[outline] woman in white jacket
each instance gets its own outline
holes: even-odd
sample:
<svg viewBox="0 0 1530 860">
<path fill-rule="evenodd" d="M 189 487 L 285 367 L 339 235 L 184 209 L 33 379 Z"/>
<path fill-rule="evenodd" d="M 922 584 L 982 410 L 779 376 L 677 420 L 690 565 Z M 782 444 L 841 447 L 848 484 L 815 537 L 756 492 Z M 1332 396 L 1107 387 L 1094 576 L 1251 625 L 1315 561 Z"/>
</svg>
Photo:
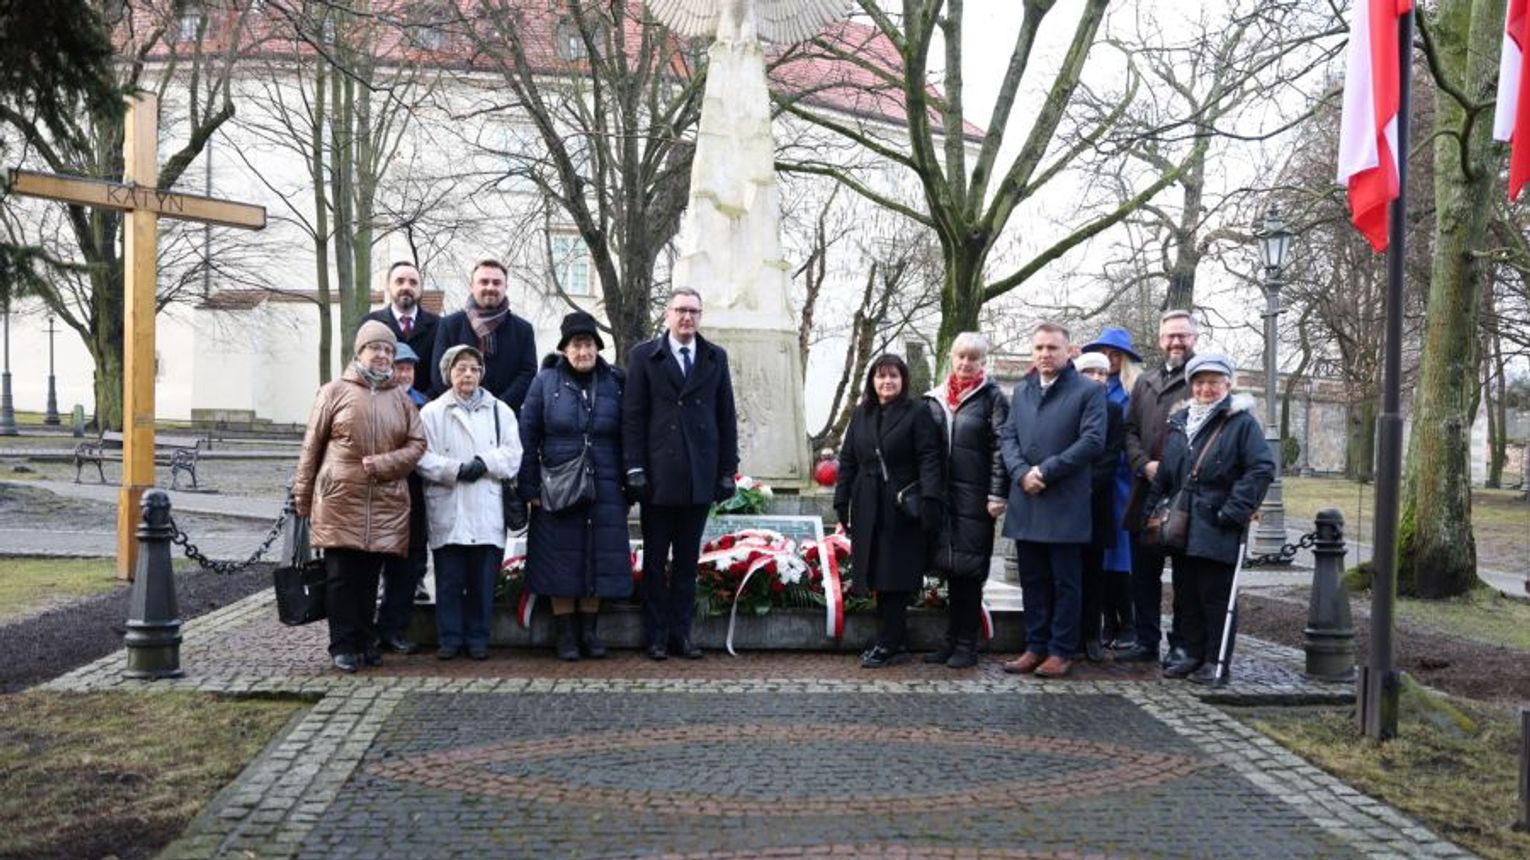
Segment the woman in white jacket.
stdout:
<svg viewBox="0 0 1530 860">
<path fill-rule="evenodd" d="M 479 385 L 483 372 L 483 357 L 476 348 L 462 344 L 446 351 L 440 362 L 441 377 L 449 381 L 449 389 L 420 410 L 428 447 L 416 470 L 423 476 L 430 546 L 434 556 L 439 659 L 453 659 L 465 648 L 473 660 L 487 658 L 492 619 L 495 578 L 502 560 L 506 535 L 502 501 L 503 483 L 516 477 L 521 457 L 517 420 L 512 410 Z"/>
</svg>

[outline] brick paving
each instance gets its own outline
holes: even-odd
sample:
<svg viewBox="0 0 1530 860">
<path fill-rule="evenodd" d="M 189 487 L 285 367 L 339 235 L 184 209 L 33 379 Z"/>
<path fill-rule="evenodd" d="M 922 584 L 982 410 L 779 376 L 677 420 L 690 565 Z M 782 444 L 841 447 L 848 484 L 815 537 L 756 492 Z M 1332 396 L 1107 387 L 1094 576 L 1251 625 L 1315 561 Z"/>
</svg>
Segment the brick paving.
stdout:
<svg viewBox="0 0 1530 860">
<path fill-rule="evenodd" d="M 388 656 L 383 668 L 343 677 L 326 665 L 323 624 L 289 630 L 277 624 L 270 594 L 259 594 L 186 624 L 181 680 L 146 682 L 124 680 L 120 652 L 50 682 L 55 690 L 199 690 L 236 695 L 296 695 L 314 701 L 165 851 L 164 858 L 364 858 L 547 857 L 742 860 L 749 858 L 1251 858 L 1470 857 L 1417 823 L 1303 762 L 1199 697 L 1273 702 L 1348 699 L 1351 688 L 1303 681 L 1300 651 L 1242 638 L 1235 683 L 1221 692 L 1156 679 L 1150 668 L 1099 667 L 1056 683 L 1004 676 L 997 654 L 965 673 L 916 663 L 873 673 L 843 654 L 772 652 L 656 664 L 627 651 L 606 660 L 564 664 L 542 651 L 498 648 L 486 663 Z"/>
</svg>

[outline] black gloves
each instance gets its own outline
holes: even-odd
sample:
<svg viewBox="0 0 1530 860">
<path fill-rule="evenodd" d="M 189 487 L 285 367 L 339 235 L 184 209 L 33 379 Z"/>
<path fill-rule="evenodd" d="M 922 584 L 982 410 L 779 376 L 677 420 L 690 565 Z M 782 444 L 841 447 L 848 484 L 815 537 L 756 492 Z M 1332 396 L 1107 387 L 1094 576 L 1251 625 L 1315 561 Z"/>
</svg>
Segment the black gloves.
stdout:
<svg viewBox="0 0 1530 860">
<path fill-rule="evenodd" d="M 730 498 L 735 494 L 736 486 L 734 479 L 730 476 L 723 476 L 719 481 L 714 493 L 713 502 L 723 502 Z"/>
<path fill-rule="evenodd" d="M 458 483 L 471 483 L 483 477 L 487 472 L 487 466 L 480 457 L 475 456 L 472 460 L 464 463 L 458 468 L 457 479 Z"/>
<path fill-rule="evenodd" d="M 943 504 L 939 499 L 926 497 L 921 500 L 920 518 L 923 529 L 927 536 L 937 535 L 943 524 L 944 515 Z"/>
<path fill-rule="evenodd" d="M 627 474 L 624 488 L 626 497 L 629 503 L 638 503 L 647 499 L 649 492 L 649 485 L 644 471 L 637 470 Z"/>
</svg>

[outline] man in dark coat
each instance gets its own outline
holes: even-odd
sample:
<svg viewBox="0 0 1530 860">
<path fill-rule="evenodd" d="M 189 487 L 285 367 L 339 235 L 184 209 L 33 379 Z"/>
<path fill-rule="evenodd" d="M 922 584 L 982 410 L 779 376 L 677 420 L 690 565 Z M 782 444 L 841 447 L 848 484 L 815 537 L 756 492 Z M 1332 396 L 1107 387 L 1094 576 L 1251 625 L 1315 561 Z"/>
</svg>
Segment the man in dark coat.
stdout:
<svg viewBox="0 0 1530 860">
<path fill-rule="evenodd" d="M 1027 648 L 1020 658 L 1004 665 L 1005 672 L 1053 677 L 1066 676 L 1078 646 L 1081 605 L 1082 551 L 1091 538 L 1092 465 L 1101 452 L 1106 432 L 1105 388 L 1081 377 L 1068 361 L 1069 337 L 1067 330 L 1053 323 L 1042 323 L 1033 333 L 1033 370 L 1016 385 L 1009 418 L 1000 436 L 1003 459 L 1011 481 L 1003 535 L 1015 540 L 1025 608 Z"/>
<path fill-rule="evenodd" d="M 375 320 L 388 326 L 394 333 L 400 344 L 407 344 L 416 356 L 432 355 L 437 328 L 441 318 L 420 305 L 422 279 L 418 268 L 409 261 L 398 261 L 390 266 L 385 279 L 385 293 L 390 305 L 367 314 L 362 321 Z M 429 374 L 416 374 L 410 390 L 429 397 L 432 379 Z"/>
<path fill-rule="evenodd" d="M 443 394 L 449 386 L 440 371 L 440 363 L 447 350 L 456 345 L 471 345 L 483 355 L 484 373 L 481 386 L 518 413 L 537 369 L 534 329 L 530 323 L 511 312 L 506 294 L 507 269 L 496 260 L 482 260 L 474 267 L 470 281 L 470 296 L 464 309 L 445 316 L 438 325 L 431 364 L 433 396 Z"/>
<path fill-rule="evenodd" d="M 1138 536 L 1145 520 L 1143 505 L 1157 472 L 1167 434 L 1167 421 L 1173 409 L 1190 396 L 1183 370 L 1193 356 L 1199 330 L 1189 311 L 1171 309 L 1162 315 L 1157 342 L 1165 357 L 1165 365 L 1139 376 L 1132 391 L 1125 419 L 1125 451 L 1136 482 L 1124 519 L 1125 527 Z M 1139 539 L 1133 541 L 1131 588 L 1136 630 L 1136 646 L 1116 653 L 1117 661 L 1150 662 L 1158 660 L 1161 637 L 1161 609 L 1164 556 Z M 1170 631 L 1171 652 L 1180 646 L 1177 633 Z M 1175 595 L 1184 591 L 1176 586 Z"/>
<path fill-rule="evenodd" d="M 696 573 L 702 535 L 710 504 L 733 496 L 739 459 L 736 409 L 727 353 L 698 334 L 701 300 L 695 289 L 676 287 L 665 306 L 666 333 L 633 347 L 627 361 L 627 387 L 623 397 L 622 442 L 627 487 L 632 497 L 642 502 L 641 521 L 644 546 L 642 581 L 645 639 L 649 658 L 662 661 L 671 652 L 692 660 L 704 656 L 691 639 Z M 672 550 L 668 578 L 664 568 Z"/>
</svg>

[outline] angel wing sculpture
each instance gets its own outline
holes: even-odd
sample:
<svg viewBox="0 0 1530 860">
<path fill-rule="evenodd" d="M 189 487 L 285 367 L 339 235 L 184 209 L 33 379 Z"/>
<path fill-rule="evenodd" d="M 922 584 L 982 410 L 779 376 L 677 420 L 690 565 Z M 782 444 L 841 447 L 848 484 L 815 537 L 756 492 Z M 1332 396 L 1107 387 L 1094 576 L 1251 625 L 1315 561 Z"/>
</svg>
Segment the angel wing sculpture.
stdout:
<svg viewBox="0 0 1530 860">
<path fill-rule="evenodd" d="M 786 44 L 807 40 L 829 23 L 846 17 L 849 0 L 647 0 L 647 6 L 657 19 L 682 35 L 690 37 L 747 38 L 751 32 L 771 42 Z"/>
</svg>

